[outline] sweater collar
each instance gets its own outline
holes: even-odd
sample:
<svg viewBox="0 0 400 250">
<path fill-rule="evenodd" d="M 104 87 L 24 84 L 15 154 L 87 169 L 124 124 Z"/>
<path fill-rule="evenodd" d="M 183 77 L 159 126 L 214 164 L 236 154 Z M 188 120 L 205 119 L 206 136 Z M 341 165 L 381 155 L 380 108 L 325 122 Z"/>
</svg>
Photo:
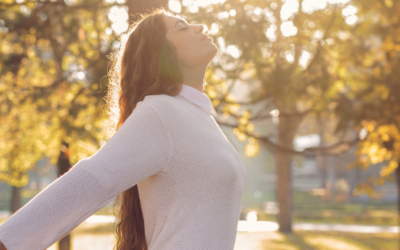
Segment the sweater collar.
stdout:
<svg viewBox="0 0 400 250">
<path fill-rule="evenodd" d="M 188 85 L 182 84 L 182 89 L 178 95 L 179 95 L 190 101 L 204 110 L 208 113 L 210 113 L 217 117 L 217 114 L 215 110 L 211 100 L 206 94 L 201 92 L 195 88 L 192 87 Z"/>
</svg>

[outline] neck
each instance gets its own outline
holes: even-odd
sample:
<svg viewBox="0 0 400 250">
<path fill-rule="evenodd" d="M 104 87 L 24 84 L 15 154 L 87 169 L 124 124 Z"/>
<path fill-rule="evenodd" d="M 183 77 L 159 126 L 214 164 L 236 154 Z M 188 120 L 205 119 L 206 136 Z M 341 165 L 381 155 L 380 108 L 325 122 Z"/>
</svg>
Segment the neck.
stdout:
<svg viewBox="0 0 400 250">
<path fill-rule="evenodd" d="M 206 71 L 206 67 L 201 67 L 197 68 L 194 68 L 181 70 L 183 71 L 182 77 L 183 75 L 183 84 L 187 85 L 199 90 L 200 92 L 204 93 L 204 89 L 203 85 L 205 73 Z"/>
</svg>

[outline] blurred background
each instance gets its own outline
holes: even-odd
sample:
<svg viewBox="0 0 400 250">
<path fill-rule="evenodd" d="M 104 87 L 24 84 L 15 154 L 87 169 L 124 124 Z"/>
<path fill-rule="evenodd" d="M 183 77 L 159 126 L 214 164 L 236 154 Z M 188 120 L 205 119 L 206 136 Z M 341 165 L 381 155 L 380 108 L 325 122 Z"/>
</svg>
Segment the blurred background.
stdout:
<svg viewBox="0 0 400 250">
<path fill-rule="evenodd" d="M 80 160 L 94 154 L 109 138 L 104 128 L 108 123 L 104 108 L 107 89 L 107 71 L 110 66 L 110 57 L 129 25 L 153 8 L 163 7 L 192 24 L 201 24 L 220 50 L 207 69 L 205 92 L 211 99 L 218 115 L 215 119 L 239 154 L 247 170 L 247 179 L 242 201 L 235 250 L 272 249 L 282 250 L 329 249 L 364 250 L 399 249 L 399 226 L 400 131 L 400 2 L 395 0 L 97 0 L 52 0 L 46 1 L 0 0 L 0 224 L 21 207 Z M 114 214 L 110 203 L 98 211 L 61 240 L 49 248 L 53 250 L 113 249 Z"/>
</svg>

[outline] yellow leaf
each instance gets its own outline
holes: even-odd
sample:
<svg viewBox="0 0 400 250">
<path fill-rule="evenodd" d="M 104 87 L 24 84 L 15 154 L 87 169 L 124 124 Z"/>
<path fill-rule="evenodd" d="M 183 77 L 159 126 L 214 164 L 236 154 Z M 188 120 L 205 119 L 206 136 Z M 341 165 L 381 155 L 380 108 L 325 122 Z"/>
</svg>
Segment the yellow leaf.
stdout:
<svg viewBox="0 0 400 250">
<path fill-rule="evenodd" d="M 212 102 L 214 107 L 216 107 L 220 104 L 220 100 L 218 99 L 213 99 Z"/>
<path fill-rule="evenodd" d="M 241 107 L 241 105 L 239 104 L 229 104 L 228 106 L 228 110 L 232 113 L 237 113 L 237 112 Z"/>
<path fill-rule="evenodd" d="M 394 170 L 395 169 L 398 167 L 398 163 L 395 161 L 390 161 L 388 168 L 389 166 L 389 168 Z"/>
<path fill-rule="evenodd" d="M 380 76 L 381 78 L 381 68 L 377 66 L 378 67 L 375 67 L 373 72 L 375 76 L 379 78 Z"/>
<path fill-rule="evenodd" d="M 255 127 L 253 123 L 249 123 L 246 127 L 246 129 L 249 133 L 253 132 Z"/>
<path fill-rule="evenodd" d="M 393 3 L 392 0 L 385 0 L 385 5 L 390 8 L 393 7 Z"/>
<path fill-rule="evenodd" d="M 374 184 L 380 186 L 384 184 L 385 182 L 383 178 L 377 178 L 374 182 L 376 183 Z"/>
<path fill-rule="evenodd" d="M 245 110 L 242 112 L 242 116 L 244 117 L 249 118 L 251 117 L 251 112 L 247 111 L 249 110 Z"/>
<path fill-rule="evenodd" d="M 346 67 L 340 67 L 338 71 L 339 76 L 341 77 L 345 77 L 348 71 Z"/>
<path fill-rule="evenodd" d="M 237 136 L 237 139 L 241 142 L 245 141 L 247 139 L 247 135 L 246 134 L 241 132 L 241 134 L 240 132 Z"/>
<path fill-rule="evenodd" d="M 208 95 L 210 99 L 215 99 L 217 97 L 217 93 L 214 88 L 208 88 L 207 91 L 207 95 Z"/>
<path fill-rule="evenodd" d="M 253 144 L 258 142 L 259 141 L 255 138 L 251 136 L 249 138 L 249 143 L 253 143 Z"/>
<path fill-rule="evenodd" d="M 374 125 L 370 123 L 366 125 L 366 129 L 370 132 L 372 132 L 374 129 Z"/>
<path fill-rule="evenodd" d="M 391 168 L 387 166 L 386 166 L 382 167 L 382 168 L 380 172 L 380 176 L 383 177 L 389 176 L 389 175 L 393 173 L 394 169 Z"/>
<path fill-rule="evenodd" d="M 387 134 L 382 134 L 382 136 L 381 136 L 383 141 L 389 141 L 390 140 L 390 136 Z"/>
<path fill-rule="evenodd" d="M 248 119 L 244 117 L 241 117 L 239 120 L 239 124 L 244 125 L 248 123 Z"/>
<path fill-rule="evenodd" d="M 226 96 L 226 100 L 229 102 L 235 102 L 235 96 L 231 93 L 230 93 Z"/>
<path fill-rule="evenodd" d="M 249 143 L 245 145 L 244 149 L 244 153 L 246 157 L 255 157 L 259 154 L 260 150 L 260 147 L 258 143 Z M 250 142 L 250 137 L 249 140 Z"/>
<path fill-rule="evenodd" d="M 226 119 L 230 117 L 230 114 L 227 112 L 223 112 L 223 118 Z"/>
<path fill-rule="evenodd" d="M 374 61 L 374 56 L 371 55 L 367 55 L 364 57 L 363 64 L 365 67 L 369 67 L 373 65 Z"/>
</svg>

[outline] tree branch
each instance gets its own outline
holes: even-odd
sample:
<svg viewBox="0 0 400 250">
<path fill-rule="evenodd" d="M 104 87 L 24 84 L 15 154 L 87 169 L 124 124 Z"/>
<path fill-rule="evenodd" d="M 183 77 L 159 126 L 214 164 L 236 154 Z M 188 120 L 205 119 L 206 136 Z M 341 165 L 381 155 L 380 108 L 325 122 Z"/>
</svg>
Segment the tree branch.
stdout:
<svg viewBox="0 0 400 250">
<path fill-rule="evenodd" d="M 352 140 L 346 140 L 340 141 L 334 144 L 329 146 L 317 147 L 312 147 L 306 148 L 301 151 L 297 151 L 291 148 L 284 147 L 277 144 L 271 140 L 271 137 L 267 136 L 258 136 L 254 134 L 245 131 L 241 131 L 250 137 L 254 137 L 264 143 L 271 152 L 283 152 L 298 155 L 302 155 L 310 157 L 316 157 L 317 155 L 332 156 L 337 156 L 347 152 L 349 147 L 361 141 L 358 137 Z M 344 146 L 348 146 L 346 149 L 339 153 L 331 153 L 329 152 Z M 221 125 L 233 128 L 237 128 L 237 126 L 219 121 L 216 122 Z"/>
</svg>

